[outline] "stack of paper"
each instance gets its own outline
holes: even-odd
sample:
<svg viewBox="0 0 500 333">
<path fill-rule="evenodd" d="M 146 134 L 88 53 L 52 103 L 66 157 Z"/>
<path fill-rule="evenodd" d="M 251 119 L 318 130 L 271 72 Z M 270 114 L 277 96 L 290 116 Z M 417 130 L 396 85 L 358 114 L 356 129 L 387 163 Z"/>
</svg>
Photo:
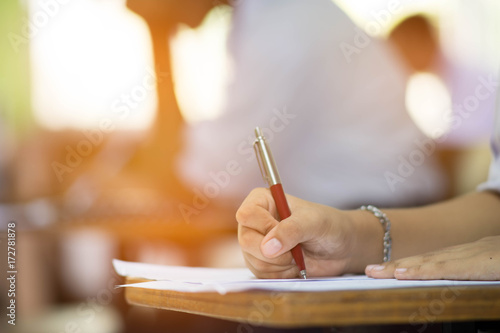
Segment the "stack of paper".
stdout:
<svg viewBox="0 0 500 333">
<path fill-rule="evenodd" d="M 299 279 L 256 279 L 251 271 L 245 268 L 226 269 L 194 267 L 168 266 L 129 262 L 114 259 L 113 265 L 117 273 L 123 276 L 147 279 L 152 281 L 123 285 L 119 287 L 132 287 L 162 290 L 168 290 L 184 292 L 216 292 L 223 294 L 230 292 L 239 292 L 247 290 L 269 290 L 283 292 L 313 292 L 347 290 L 362 290 L 396 288 L 423 287 L 447 286 L 454 287 L 476 285 L 500 285 L 500 281 L 458 281 L 442 280 L 420 281 L 404 281 L 392 279 L 374 279 L 361 275 L 321 278 L 313 278 L 305 280 Z"/>
</svg>

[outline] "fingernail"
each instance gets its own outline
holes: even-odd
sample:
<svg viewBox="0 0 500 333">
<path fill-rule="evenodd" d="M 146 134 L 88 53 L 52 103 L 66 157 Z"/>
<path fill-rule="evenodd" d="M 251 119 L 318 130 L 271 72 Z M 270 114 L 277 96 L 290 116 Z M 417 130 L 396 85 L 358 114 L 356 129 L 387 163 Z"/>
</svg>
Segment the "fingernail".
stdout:
<svg viewBox="0 0 500 333">
<path fill-rule="evenodd" d="M 380 265 L 368 265 L 366 269 L 369 271 L 380 271 L 386 268 L 384 267 L 386 266 Z"/>
<path fill-rule="evenodd" d="M 395 268 L 395 273 L 402 274 L 404 274 L 407 270 L 407 268 L 397 268 L 396 270 Z"/>
<path fill-rule="evenodd" d="M 268 257 L 275 255 L 277 252 L 281 250 L 282 246 L 281 242 L 277 239 L 275 238 L 273 238 L 271 239 L 265 243 L 262 250 L 264 255 Z"/>
</svg>

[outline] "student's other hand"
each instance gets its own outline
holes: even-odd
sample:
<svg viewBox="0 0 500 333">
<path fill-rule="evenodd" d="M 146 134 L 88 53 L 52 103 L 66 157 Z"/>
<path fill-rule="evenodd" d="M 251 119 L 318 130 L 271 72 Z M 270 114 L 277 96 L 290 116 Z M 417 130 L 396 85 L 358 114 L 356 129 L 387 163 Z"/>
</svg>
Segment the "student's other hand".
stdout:
<svg viewBox="0 0 500 333">
<path fill-rule="evenodd" d="M 417 280 L 442 279 L 459 280 L 500 280 L 500 236 L 494 236 L 481 239 L 477 241 L 447 248 L 437 251 L 410 257 L 391 262 L 381 265 L 368 265 L 365 270 L 366 275 L 375 278 L 391 278 Z"/>
<path fill-rule="evenodd" d="M 330 207 L 305 201 L 287 194 L 287 199 L 292 213 L 290 217 L 279 222 L 275 204 L 269 189 L 260 188 L 252 191 L 244 201 L 237 212 L 236 216 L 238 223 L 238 238 L 247 266 L 258 278 L 291 278 L 298 277 L 298 269 L 292 257 L 290 250 L 296 245 L 301 243 L 308 276 L 318 276 L 337 275 L 345 273 L 349 264 L 354 242 L 352 235 L 356 233 L 353 225 L 348 219 L 348 215 L 340 211 Z"/>
</svg>

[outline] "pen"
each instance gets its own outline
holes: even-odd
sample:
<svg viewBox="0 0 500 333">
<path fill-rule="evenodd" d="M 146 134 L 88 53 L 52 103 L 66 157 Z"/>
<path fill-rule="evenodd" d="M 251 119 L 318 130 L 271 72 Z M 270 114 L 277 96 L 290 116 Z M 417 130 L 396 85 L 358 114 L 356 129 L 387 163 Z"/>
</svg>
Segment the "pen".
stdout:
<svg viewBox="0 0 500 333">
<path fill-rule="evenodd" d="M 275 162 L 269 147 L 259 127 L 255 127 L 255 131 L 256 139 L 254 143 L 254 148 L 262 175 L 265 181 L 268 183 L 271 193 L 276 205 L 280 221 L 291 216 L 291 212 L 287 202 Z M 305 264 L 302 249 L 300 244 L 297 244 L 291 251 L 294 259 L 300 271 L 300 275 L 303 279 L 307 279 Z"/>
</svg>

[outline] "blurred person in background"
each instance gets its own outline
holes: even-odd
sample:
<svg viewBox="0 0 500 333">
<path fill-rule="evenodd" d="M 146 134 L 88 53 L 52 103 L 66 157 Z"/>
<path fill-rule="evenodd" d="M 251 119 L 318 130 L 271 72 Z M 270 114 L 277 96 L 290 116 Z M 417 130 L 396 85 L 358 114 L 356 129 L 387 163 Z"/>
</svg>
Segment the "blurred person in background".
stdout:
<svg viewBox="0 0 500 333">
<path fill-rule="evenodd" d="M 441 163 L 446 170 L 448 181 L 449 196 L 453 196 L 470 190 L 463 191 L 464 185 L 473 187 L 484 180 L 485 174 L 478 174 L 474 177 L 469 175 L 470 180 L 465 181 L 459 177 L 465 173 L 460 169 L 461 163 L 472 149 L 484 151 L 486 161 L 488 155 L 487 146 L 493 125 L 495 98 L 494 88 L 497 84 L 494 76 L 478 64 L 466 63 L 455 56 L 445 52 L 443 45 L 446 40 L 447 36 L 439 37 L 440 33 L 439 21 L 435 20 L 430 16 L 422 13 L 412 15 L 403 19 L 394 26 L 387 38 L 401 56 L 411 72 L 413 78 L 425 79 L 428 86 L 424 91 L 423 99 L 437 101 L 433 107 L 423 101 L 418 110 L 412 111 L 427 114 L 432 113 L 431 118 L 437 120 L 430 128 L 430 133 L 438 144 L 437 151 Z M 436 80 L 446 90 L 436 89 Z"/>
<path fill-rule="evenodd" d="M 464 116 L 464 121 L 457 125 L 450 128 L 443 143 L 449 146 L 461 146 L 490 139 L 488 135 L 493 128 L 494 110 L 496 98 L 494 89 L 487 85 L 478 90 L 478 86 L 487 82 L 493 74 L 485 70 L 480 63 L 468 64 L 444 52 L 442 42 L 439 37 L 439 21 L 434 22 L 431 16 L 423 14 L 416 14 L 405 18 L 392 29 L 388 37 L 390 44 L 394 46 L 412 73 L 431 73 L 439 77 L 445 84 L 450 94 L 452 102 L 451 111 L 454 116 Z M 479 92 L 481 100 L 478 106 L 471 105 L 475 110 L 463 110 L 468 98 Z"/>
<path fill-rule="evenodd" d="M 185 147 L 178 164 L 179 172 L 189 187 L 199 190 L 200 195 L 210 196 L 210 187 L 219 187 L 215 200 L 224 201 L 234 210 L 251 188 L 263 184 L 252 147 L 254 126 L 260 126 L 270 142 L 286 191 L 312 201 L 343 208 L 355 207 L 364 202 L 395 206 L 414 206 L 434 201 L 442 196 L 444 183 L 439 168 L 431 153 L 415 158 L 416 152 L 421 152 L 427 139 L 416 127 L 405 110 L 404 93 L 408 70 L 395 52 L 383 41 L 368 36 L 351 21 L 335 4 L 328 0 L 280 0 L 274 1 L 257 0 L 236 2 L 229 48 L 233 63 L 233 77 L 227 92 L 227 100 L 222 115 L 217 119 L 188 126 L 185 131 Z"/>
</svg>

